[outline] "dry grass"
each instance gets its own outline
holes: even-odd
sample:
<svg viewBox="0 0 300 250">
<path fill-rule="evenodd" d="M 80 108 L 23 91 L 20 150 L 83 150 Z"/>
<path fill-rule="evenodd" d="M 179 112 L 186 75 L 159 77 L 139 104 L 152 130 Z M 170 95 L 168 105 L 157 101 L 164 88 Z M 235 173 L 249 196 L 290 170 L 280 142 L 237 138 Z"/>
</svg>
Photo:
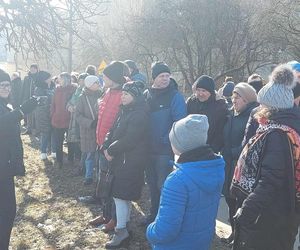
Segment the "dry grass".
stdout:
<svg viewBox="0 0 300 250">
<path fill-rule="evenodd" d="M 39 152 L 37 149 L 37 139 L 33 137 L 23 136 L 25 158 L 25 162 L 27 167 L 27 174 L 25 178 L 16 179 L 17 201 L 18 208 L 11 240 L 11 249 L 15 250 L 36 249 L 48 250 L 65 249 L 63 250 L 72 249 L 76 250 L 85 249 L 103 249 L 110 236 L 97 229 L 89 227 L 87 222 L 102 211 L 98 205 L 87 205 L 77 201 L 79 196 L 91 195 L 94 187 L 87 187 L 83 186 L 83 177 L 75 175 L 75 169 L 71 166 L 66 166 L 62 169 L 58 169 L 54 166 L 52 161 L 42 162 L 39 158 Z M 145 238 L 143 229 L 136 226 L 139 219 L 147 212 L 147 208 L 149 204 L 146 191 L 143 196 L 140 202 L 134 203 L 134 207 L 132 217 L 131 228 L 133 237 L 128 249 L 133 250 L 146 250 L 150 248 Z M 221 245 L 217 236 L 211 249 L 216 250 L 228 249 Z M 227 233 L 222 228 L 218 228 L 217 232 L 219 236 Z"/>
</svg>

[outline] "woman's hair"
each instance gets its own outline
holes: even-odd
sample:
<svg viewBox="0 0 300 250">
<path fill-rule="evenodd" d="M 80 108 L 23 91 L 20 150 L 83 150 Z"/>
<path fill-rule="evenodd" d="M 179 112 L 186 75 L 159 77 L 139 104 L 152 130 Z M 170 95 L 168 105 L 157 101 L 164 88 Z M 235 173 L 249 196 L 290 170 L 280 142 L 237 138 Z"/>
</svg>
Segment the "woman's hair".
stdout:
<svg viewBox="0 0 300 250">
<path fill-rule="evenodd" d="M 63 82 L 62 86 L 66 86 L 71 84 L 71 76 L 70 74 L 66 72 L 62 72 L 62 74 L 61 72 L 59 76 L 63 81 Z"/>
<path fill-rule="evenodd" d="M 96 75 L 96 70 L 97 72 L 96 66 L 92 65 L 88 65 L 86 68 L 85 72 L 89 74 L 90 75 Z"/>
<path fill-rule="evenodd" d="M 257 111 L 254 115 L 254 117 L 256 120 L 265 119 L 270 119 L 271 116 L 275 113 L 279 111 L 279 109 L 277 108 L 272 107 L 260 106 Z"/>
</svg>

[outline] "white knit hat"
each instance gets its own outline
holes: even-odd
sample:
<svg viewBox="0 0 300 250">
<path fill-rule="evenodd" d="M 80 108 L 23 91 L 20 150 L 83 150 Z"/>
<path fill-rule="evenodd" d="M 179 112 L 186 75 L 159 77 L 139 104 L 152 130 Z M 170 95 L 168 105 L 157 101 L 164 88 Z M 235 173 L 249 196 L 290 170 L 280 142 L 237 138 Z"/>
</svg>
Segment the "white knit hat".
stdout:
<svg viewBox="0 0 300 250">
<path fill-rule="evenodd" d="M 89 75 L 84 79 L 84 83 L 87 88 L 89 88 L 95 83 L 99 83 L 99 78 L 97 76 L 93 75 Z"/>
<path fill-rule="evenodd" d="M 271 75 L 270 80 L 259 92 L 257 98 L 258 102 L 266 106 L 281 109 L 288 109 L 294 107 L 294 98 L 292 89 L 294 88 L 296 83 L 294 75 L 291 66 L 287 65 L 288 64 L 284 64 L 276 67 L 273 71 Z"/>
</svg>

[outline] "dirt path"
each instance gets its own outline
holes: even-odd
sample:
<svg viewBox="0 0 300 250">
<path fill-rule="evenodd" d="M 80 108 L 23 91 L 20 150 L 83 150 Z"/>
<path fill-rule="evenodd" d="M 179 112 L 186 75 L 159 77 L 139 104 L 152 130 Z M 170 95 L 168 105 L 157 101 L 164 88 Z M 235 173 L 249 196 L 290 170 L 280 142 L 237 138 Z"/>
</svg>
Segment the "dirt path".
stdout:
<svg viewBox="0 0 300 250">
<path fill-rule="evenodd" d="M 95 205 L 87 205 L 78 201 L 78 197 L 92 194 L 93 186 L 88 188 L 83 186 L 83 177 L 76 176 L 76 170 L 70 166 L 66 166 L 62 169 L 58 169 L 54 166 L 52 161 L 42 162 L 39 158 L 39 153 L 37 149 L 37 139 L 33 137 L 25 136 L 23 138 L 24 145 L 25 161 L 27 168 L 27 174 L 25 178 L 21 178 L 16 181 L 17 199 L 18 209 L 11 241 L 11 249 L 15 250 L 32 249 L 72 249 L 76 250 L 83 249 L 104 249 L 104 245 L 109 240 L 109 235 L 103 233 L 98 229 L 91 228 L 86 224 L 90 219 L 101 212 L 100 208 Z M 136 226 L 138 220 L 146 213 L 149 203 L 145 190 L 142 200 L 134 205 L 133 213 L 131 219 L 131 227 L 133 234 L 133 238 L 128 249 L 133 250 L 145 250 L 150 249 L 148 244 L 145 238 L 143 229 Z M 217 223 L 217 234 L 213 244 L 212 250 L 222 250 L 229 249 L 220 243 L 219 237 L 226 235 L 228 232 L 221 224 Z"/>
</svg>

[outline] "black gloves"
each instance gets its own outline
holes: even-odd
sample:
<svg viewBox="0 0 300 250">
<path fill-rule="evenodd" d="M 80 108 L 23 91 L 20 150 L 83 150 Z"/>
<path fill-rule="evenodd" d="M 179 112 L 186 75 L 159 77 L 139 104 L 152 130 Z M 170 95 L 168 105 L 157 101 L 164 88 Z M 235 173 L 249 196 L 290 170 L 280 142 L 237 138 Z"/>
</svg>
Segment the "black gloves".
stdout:
<svg viewBox="0 0 300 250">
<path fill-rule="evenodd" d="M 96 119 L 94 120 L 93 120 L 90 126 L 93 130 L 94 129 L 98 126 L 97 125 L 98 120 Z"/>
<path fill-rule="evenodd" d="M 38 102 L 36 98 L 34 97 L 32 97 L 26 101 L 20 106 L 20 110 L 25 114 L 23 115 L 26 115 L 30 113 L 35 109 L 38 104 Z"/>
</svg>

